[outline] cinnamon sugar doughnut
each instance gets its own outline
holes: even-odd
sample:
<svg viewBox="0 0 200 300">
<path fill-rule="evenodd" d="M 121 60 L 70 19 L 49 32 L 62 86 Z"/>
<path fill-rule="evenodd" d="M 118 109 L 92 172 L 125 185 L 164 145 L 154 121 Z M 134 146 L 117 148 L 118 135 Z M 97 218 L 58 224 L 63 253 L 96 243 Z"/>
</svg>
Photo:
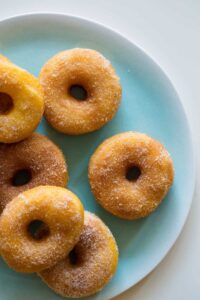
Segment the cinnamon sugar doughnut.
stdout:
<svg viewBox="0 0 200 300">
<path fill-rule="evenodd" d="M 12 144 L 0 144 L 0 213 L 8 203 L 21 192 L 39 185 L 54 185 L 64 187 L 68 180 L 67 168 L 64 157 L 60 149 L 51 141 L 46 137 L 37 133 L 34 133 L 27 139 L 18 143 Z"/>
<path fill-rule="evenodd" d="M 116 270 L 118 259 L 118 249 L 115 240 L 107 226 L 96 216 L 88 212 L 85 212 L 84 225 L 79 241 L 70 254 L 56 265 L 39 273 L 39 275 L 49 287 L 53 289 L 57 293 L 65 297 L 70 297 L 75 298 L 88 296 L 96 293 L 102 289 L 111 279 Z"/>
<path fill-rule="evenodd" d="M 167 193 L 173 181 L 174 174 L 172 161 L 166 149 L 159 142 L 144 134 L 135 132 L 127 132 L 113 136 L 102 143 L 97 149 L 90 160 L 89 167 L 89 178 L 92 191 L 96 199 L 106 210 L 119 217 L 127 219 L 135 219 L 147 216 L 154 210 L 155 210 Z"/>
<path fill-rule="evenodd" d="M 0 253 L 10 267 L 19 272 L 37 272 L 55 265 L 58 261 L 63 259 L 71 250 L 78 241 L 83 224 L 84 217 L 84 213 L 82 205 L 79 199 L 70 191 L 60 187 L 48 186 L 41 186 L 26 191 L 20 194 L 7 205 L 0 218 Z M 48 226 L 49 230 L 46 235 L 40 239 L 36 239 L 30 234 L 29 227 L 35 220 L 42 222 Z"/>
<path fill-rule="evenodd" d="M 39 82 L 35 77 L 24 70 L 11 63 L 8 59 L 1 55 L 0 60 L 0 142 L 7 143 L 12 143 L 20 141 L 26 138 L 35 130 L 39 123 L 43 114 L 44 107 L 44 103 Z"/>
<path fill-rule="evenodd" d="M 52 126 L 63 133 L 75 135 L 82 134 L 96 130 L 100 128 L 113 118 L 119 106 L 121 98 L 121 88 L 119 80 L 110 62 L 95 50 L 77 48 L 75 49 L 67 50 L 59 53 L 50 59 L 43 67 L 40 74 L 40 81 L 43 91 L 45 103 L 45 117 Z M 80 101 L 70 93 L 74 87 L 78 87 L 84 89 L 84 101 Z"/>
</svg>

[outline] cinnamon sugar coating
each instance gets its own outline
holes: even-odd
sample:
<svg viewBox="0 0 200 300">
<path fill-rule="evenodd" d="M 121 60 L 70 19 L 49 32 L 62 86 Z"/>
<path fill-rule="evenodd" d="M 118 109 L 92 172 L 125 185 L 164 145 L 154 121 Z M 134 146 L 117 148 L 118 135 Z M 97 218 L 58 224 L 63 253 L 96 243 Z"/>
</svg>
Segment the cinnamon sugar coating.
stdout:
<svg viewBox="0 0 200 300">
<path fill-rule="evenodd" d="M 67 50 L 59 53 L 50 59 L 43 67 L 40 74 L 40 82 L 42 87 L 45 103 L 45 117 L 52 126 L 63 133 L 75 135 L 91 132 L 100 128 L 113 118 L 119 106 L 121 98 L 121 88 L 119 80 L 110 62 L 99 53 L 97 51 L 89 49 L 75 48 L 76 49 Z M 80 85 L 87 91 L 87 98 L 83 101 L 79 101 L 70 95 L 70 87 L 74 85 Z"/>
<path fill-rule="evenodd" d="M 75 298 L 88 296 L 96 293 L 102 289 L 111 279 L 116 270 L 118 261 L 118 249 L 114 237 L 108 228 L 98 217 L 91 213 L 85 211 L 84 222 L 84 226 L 79 241 L 73 250 L 76 255 L 76 260 L 72 263 L 69 256 L 68 256 L 53 267 L 39 273 L 39 275 L 49 287 L 62 296 Z"/>
<path fill-rule="evenodd" d="M 2 211 L 8 202 L 9 202 L 20 193 L 28 189 L 41 185 L 54 185 L 64 187 L 66 186 L 68 179 L 67 165 L 66 164 L 65 159 L 61 151 L 53 142 L 43 135 L 34 132 L 29 138 L 18 143 L 10 144 L 0 144 L 0 213 Z M 27 170 L 30 174 L 30 181 L 23 185 L 15 186 L 13 183 L 13 179 L 19 170 Z"/>
<path fill-rule="evenodd" d="M 148 136 L 144 134 L 135 132 L 127 132 L 113 136 L 102 143 L 97 149 L 92 156 L 89 163 L 89 179 L 92 191 L 97 201 L 107 210 L 111 213 L 119 217 L 126 219 L 135 219 L 147 216 L 156 209 L 169 190 L 172 184 L 174 175 L 173 164 L 169 154 L 162 144 Z M 127 179 L 127 172 L 132 167 L 138 167 L 140 174 L 136 181 Z"/>
</svg>

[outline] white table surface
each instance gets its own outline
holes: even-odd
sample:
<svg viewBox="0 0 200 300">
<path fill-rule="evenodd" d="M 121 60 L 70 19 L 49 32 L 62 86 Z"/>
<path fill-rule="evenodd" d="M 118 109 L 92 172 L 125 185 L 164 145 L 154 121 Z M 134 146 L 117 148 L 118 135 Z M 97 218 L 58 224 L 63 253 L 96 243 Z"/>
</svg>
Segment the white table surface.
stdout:
<svg viewBox="0 0 200 300">
<path fill-rule="evenodd" d="M 97 21 L 115 29 L 140 46 L 157 61 L 169 76 L 174 84 L 181 98 L 187 113 L 191 126 L 193 134 L 196 157 L 200 151 L 200 0 L 79 0 L 0 0 L 0 19 L 23 13 L 32 12 L 58 12 L 71 14 L 80 16 Z M 200 162 L 197 157 L 196 165 L 197 167 L 197 183 L 192 206 L 188 219 L 182 232 L 175 245 L 164 260 L 153 272 L 137 285 L 116 298 L 114 300 L 127 300 L 131 299 L 138 300 L 200 300 L 200 294 L 200 181 L 198 177 L 200 166 Z"/>
</svg>

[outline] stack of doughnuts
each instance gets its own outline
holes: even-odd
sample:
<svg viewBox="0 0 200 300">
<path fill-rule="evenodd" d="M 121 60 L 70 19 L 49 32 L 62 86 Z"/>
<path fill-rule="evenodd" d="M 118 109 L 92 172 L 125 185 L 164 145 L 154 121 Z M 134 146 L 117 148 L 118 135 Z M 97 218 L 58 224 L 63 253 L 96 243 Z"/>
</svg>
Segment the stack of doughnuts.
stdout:
<svg viewBox="0 0 200 300">
<path fill-rule="evenodd" d="M 102 220 L 91 212 L 85 211 L 80 199 L 72 192 L 66 188 L 69 178 L 67 163 L 61 149 L 46 137 L 34 131 L 38 126 L 43 114 L 50 125 L 62 133 L 73 135 L 85 134 L 99 129 L 111 121 L 119 108 L 122 92 L 119 78 L 110 62 L 98 52 L 94 50 L 77 48 L 61 52 L 50 58 L 42 68 L 38 79 L 26 71 L 17 66 L 0 54 L 0 254 L 10 267 L 18 272 L 30 273 L 35 272 L 49 287 L 62 296 L 75 298 L 89 296 L 98 292 L 109 282 L 117 269 L 118 259 L 118 248 L 114 237 Z M 89 162 L 88 175 L 92 193 L 100 205 L 110 213 L 122 219 L 133 220 L 147 216 L 157 208 L 171 187 L 174 175 L 172 158 L 162 144 L 145 134 L 136 132 L 124 132 L 109 138 L 96 149 Z"/>
</svg>

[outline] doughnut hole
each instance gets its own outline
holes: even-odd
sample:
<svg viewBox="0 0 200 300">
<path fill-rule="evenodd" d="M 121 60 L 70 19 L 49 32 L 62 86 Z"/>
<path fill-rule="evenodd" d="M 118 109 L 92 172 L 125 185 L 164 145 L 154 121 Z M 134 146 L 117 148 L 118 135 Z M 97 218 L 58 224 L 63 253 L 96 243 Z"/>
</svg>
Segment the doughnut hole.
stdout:
<svg viewBox="0 0 200 300">
<path fill-rule="evenodd" d="M 88 96 L 87 90 L 81 85 L 75 84 L 74 84 L 70 86 L 69 90 L 69 94 L 75 99 L 79 101 L 83 101 L 87 100 Z"/>
<path fill-rule="evenodd" d="M 74 267 L 79 267 L 83 265 L 85 261 L 87 254 L 86 254 L 84 249 L 77 244 L 70 252 L 67 257 L 69 265 L 73 268 Z"/>
<path fill-rule="evenodd" d="M 79 257 L 78 252 L 76 248 L 73 248 L 69 254 L 68 256 L 70 264 L 73 266 L 74 266 L 78 265 L 79 261 Z"/>
<path fill-rule="evenodd" d="M 31 181 L 32 177 L 31 170 L 29 169 L 21 169 L 17 171 L 16 171 L 12 178 L 12 185 L 16 187 L 21 186 L 22 186 L 29 183 Z"/>
<path fill-rule="evenodd" d="M 9 113 L 12 109 L 14 105 L 13 104 L 13 100 L 11 96 L 5 93 L 1 92 L 0 93 L 0 115 L 4 115 Z"/>
<path fill-rule="evenodd" d="M 34 220 L 30 222 L 27 227 L 28 234 L 32 239 L 37 240 L 42 240 L 48 237 L 50 233 L 50 230 L 48 225 L 42 221 L 40 220 Z"/>
<path fill-rule="evenodd" d="M 126 179 L 129 181 L 134 182 L 138 180 L 141 174 L 141 169 L 137 166 L 132 166 L 128 168 L 126 172 Z"/>
</svg>

